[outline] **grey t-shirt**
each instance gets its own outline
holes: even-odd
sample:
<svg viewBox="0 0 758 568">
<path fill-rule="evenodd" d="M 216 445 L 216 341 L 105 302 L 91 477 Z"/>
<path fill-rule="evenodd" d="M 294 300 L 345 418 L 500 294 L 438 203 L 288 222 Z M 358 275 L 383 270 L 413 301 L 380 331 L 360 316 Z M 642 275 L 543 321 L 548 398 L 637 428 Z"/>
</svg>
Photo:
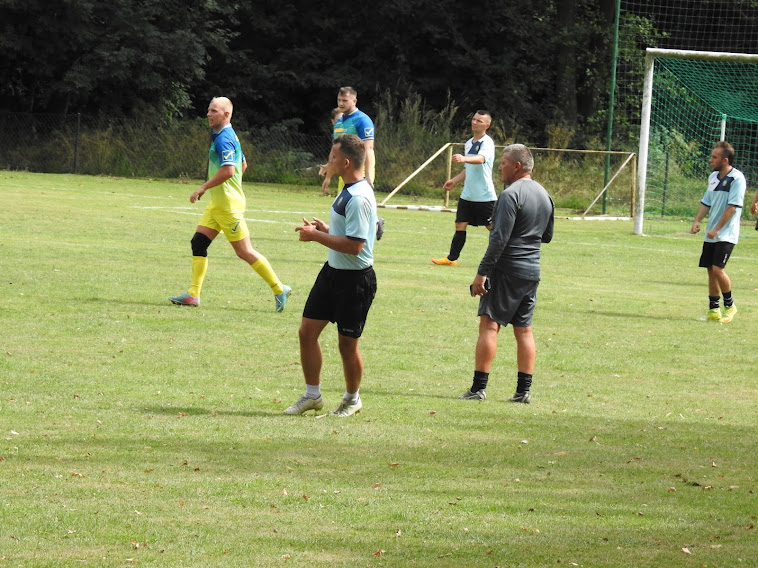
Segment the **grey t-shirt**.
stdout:
<svg viewBox="0 0 758 568">
<path fill-rule="evenodd" d="M 553 236 L 554 218 L 554 203 L 543 186 L 532 179 L 521 179 L 514 182 L 502 192 L 498 199 L 493 216 L 488 247 L 478 269 L 478 274 L 488 276 L 497 270 L 523 279 L 539 281 L 540 277 L 540 248 L 542 242 L 550 242 Z"/>
</svg>

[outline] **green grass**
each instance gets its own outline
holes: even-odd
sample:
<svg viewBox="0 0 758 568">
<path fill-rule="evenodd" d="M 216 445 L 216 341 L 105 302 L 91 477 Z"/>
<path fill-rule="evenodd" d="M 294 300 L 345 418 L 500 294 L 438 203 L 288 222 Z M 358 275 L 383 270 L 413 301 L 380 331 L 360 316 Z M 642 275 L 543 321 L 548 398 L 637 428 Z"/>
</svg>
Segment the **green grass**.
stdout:
<svg viewBox="0 0 758 568">
<path fill-rule="evenodd" d="M 732 567 L 758 564 L 755 421 L 758 392 L 755 323 L 758 312 L 758 235 L 747 225 L 728 267 L 740 312 L 729 326 L 697 321 L 707 308 L 706 272 L 696 267 L 702 241 L 676 225 L 656 237 L 633 237 L 631 221 L 557 221 L 555 241 L 543 248 L 543 276 L 534 326 L 538 352 L 532 405 L 507 405 L 516 383 L 512 330 L 504 328 L 485 403 L 461 402 L 455 398 L 470 385 L 477 328 L 476 303 L 467 292 L 488 237 L 483 229 L 471 229 L 459 267 L 435 267 L 428 258 L 446 253 L 453 230 L 453 215 L 387 209 L 385 236 L 377 248 L 378 293 L 361 344 L 366 366 L 362 394 L 365 410 L 351 419 L 288 417 L 281 412 L 303 392 L 297 338 L 302 306 L 327 251 L 317 243 L 299 243 L 294 229 L 303 215 L 326 217 L 330 203 L 318 190 L 246 184 L 253 244 L 295 291 L 284 313 L 276 315 L 269 288 L 234 255 L 222 236 L 212 247 L 201 309 L 171 307 L 166 297 L 186 290 L 190 268 L 189 240 L 203 206 L 188 203 L 193 186 L 171 182 L 0 172 L 0 566 L 122 566 L 538 567 L 558 564 L 598 567 Z M 328 409 L 335 407 L 344 388 L 334 325 L 324 332 L 324 395 Z"/>
</svg>

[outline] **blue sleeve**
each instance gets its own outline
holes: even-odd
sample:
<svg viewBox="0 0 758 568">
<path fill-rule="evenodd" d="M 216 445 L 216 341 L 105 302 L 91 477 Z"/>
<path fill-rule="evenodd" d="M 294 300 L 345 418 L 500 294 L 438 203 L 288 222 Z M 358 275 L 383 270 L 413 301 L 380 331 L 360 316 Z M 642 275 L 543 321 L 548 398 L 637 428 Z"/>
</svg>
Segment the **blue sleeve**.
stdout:
<svg viewBox="0 0 758 568">
<path fill-rule="evenodd" d="M 358 137 L 362 140 L 374 140 L 374 126 L 373 122 L 367 115 L 363 114 L 357 124 Z"/>
<path fill-rule="evenodd" d="M 223 133 L 217 137 L 214 143 L 217 154 L 219 157 L 219 166 L 232 165 L 236 165 L 236 147 L 234 141 L 231 136 L 225 135 L 225 132 L 221 132 Z"/>
</svg>

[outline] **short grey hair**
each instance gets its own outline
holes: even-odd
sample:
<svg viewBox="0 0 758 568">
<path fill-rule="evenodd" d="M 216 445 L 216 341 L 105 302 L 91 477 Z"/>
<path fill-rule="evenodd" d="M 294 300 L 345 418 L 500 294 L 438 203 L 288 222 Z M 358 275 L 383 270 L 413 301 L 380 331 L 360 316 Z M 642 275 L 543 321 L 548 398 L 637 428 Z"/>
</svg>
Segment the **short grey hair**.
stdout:
<svg viewBox="0 0 758 568">
<path fill-rule="evenodd" d="M 511 162 L 520 162 L 524 171 L 531 172 L 534 167 L 534 159 L 530 150 L 524 144 L 512 144 L 505 147 L 503 152 Z"/>
</svg>

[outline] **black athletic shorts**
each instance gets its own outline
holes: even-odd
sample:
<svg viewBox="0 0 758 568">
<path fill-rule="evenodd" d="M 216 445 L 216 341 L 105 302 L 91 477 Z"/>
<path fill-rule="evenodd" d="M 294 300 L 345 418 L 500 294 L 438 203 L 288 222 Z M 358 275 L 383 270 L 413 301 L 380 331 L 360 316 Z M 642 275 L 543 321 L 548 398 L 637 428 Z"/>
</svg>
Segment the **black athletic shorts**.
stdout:
<svg viewBox="0 0 758 568">
<path fill-rule="evenodd" d="M 376 276 L 372 266 L 362 270 L 343 270 L 332 268 L 325 262 L 311 290 L 303 311 L 303 317 L 316 320 L 336 322 L 338 327 L 338 332 L 342 335 L 353 338 L 361 337 L 369 309 L 375 296 L 377 288 Z"/>
<path fill-rule="evenodd" d="M 491 283 L 491 288 L 489 292 L 480 297 L 480 302 L 478 312 L 479 316 L 486 314 L 491 319 L 502 326 L 510 324 L 516 327 L 531 327 L 534 310 L 536 304 L 539 281 L 522 279 L 505 273 L 496 272 L 490 277 Z"/>
<path fill-rule="evenodd" d="M 475 202 L 466 200 L 459 198 L 456 215 L 456 223 L 465 222 L 473 226 L 487 226 L 491 225 L 493 212 L 495 207 L 496 201 L 484 202 Z"/>
<path fill-rule="evenodd" d="M 711 266 L 716 266 L 722 268 L 726 266 L 734 247 L 734 243 L 726 242 L 704 242 L 702 252 L 698 266 L 707 268 Z"/>
</svg>

